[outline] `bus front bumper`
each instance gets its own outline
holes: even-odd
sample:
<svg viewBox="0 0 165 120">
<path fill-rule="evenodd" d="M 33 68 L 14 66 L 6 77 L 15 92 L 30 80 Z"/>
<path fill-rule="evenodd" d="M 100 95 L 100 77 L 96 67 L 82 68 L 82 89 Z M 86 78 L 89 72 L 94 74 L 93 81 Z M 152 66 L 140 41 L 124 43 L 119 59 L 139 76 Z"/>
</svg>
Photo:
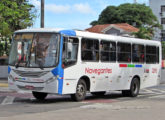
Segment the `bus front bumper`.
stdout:
<svg viewBox="0 0 165 120">
<path fill-rule="evenodd" d="M 33 78 L 24 79 L 18 78 L 20 79 L 16 79 L 9 75 L 8 79 L 9 89 L 14 91 L 29 92 L 35 91 L 39 92 L 52 93 L 58 93 L 58 81 L 56 77 L 53 77 L 46 80 L 38 79 L 31 79 Z"/>
</svg>

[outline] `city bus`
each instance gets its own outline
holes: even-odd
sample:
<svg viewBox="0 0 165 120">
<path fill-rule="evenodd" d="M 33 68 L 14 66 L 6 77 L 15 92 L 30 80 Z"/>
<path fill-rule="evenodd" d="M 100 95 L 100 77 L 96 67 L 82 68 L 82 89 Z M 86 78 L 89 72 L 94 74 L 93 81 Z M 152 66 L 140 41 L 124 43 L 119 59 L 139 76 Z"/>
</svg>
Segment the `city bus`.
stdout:
<svg viewBox="0 0 165 120">
<path fill-rule="evenodd" d="M 68 30 L 52 29 L 41 28 L 37 29 L 25 29 L 16 31 L 13 36 L 12 44 L 9 59 L 8 74 L 9 72 L 8 80 L 9 88 L 12 90 L 32 93 L 35 98 L 39 100 L 44 100 L 48 94 L 55 94 L 62 95 L 69 94 L 74 101 L 81 101 L 85 99 L 86 93 L 90 93 L 96 96 L 103 95 L 107 92 L 114 91 L 121 91 L 123 96 L 136 97 L 139 93 L 140 89 L 152 86 L 158 85 L 161 77 L 161 44 L 159 41 L 139 39 L 135 38 L 116 36 L 104 34 L 93 33 L 85 31 L 75 30 Z"/>
</svg>

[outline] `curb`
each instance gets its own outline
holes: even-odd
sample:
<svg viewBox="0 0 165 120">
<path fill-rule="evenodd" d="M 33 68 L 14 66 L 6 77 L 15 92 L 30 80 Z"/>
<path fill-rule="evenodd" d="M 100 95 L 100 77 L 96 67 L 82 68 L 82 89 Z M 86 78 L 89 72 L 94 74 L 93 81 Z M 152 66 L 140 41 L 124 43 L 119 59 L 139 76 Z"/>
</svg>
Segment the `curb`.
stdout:
<svg viewBox="0 0 165 120">
<path fill-rule="evenodd" d="M 8 84 L 6 83 L 0 83 L 0 87 L 8 87 Z"/>
</svg>

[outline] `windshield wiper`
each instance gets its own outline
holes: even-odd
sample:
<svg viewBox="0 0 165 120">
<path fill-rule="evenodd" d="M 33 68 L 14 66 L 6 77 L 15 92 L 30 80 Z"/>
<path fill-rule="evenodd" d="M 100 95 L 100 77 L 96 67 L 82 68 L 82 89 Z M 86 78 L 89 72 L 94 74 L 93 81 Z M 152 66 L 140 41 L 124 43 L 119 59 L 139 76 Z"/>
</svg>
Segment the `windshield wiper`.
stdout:
<svg viewBox="0 0 165 120">
<path fill-rule="evenodd" d="M 44 70 L 44 68 L 41 62 L 38 63 L 40 69 L 43 70 Z"/>
<path fill-rule="evenodd" d="M 40 61 L 39 58 L 36 62 L 41 70 L 44 70 L 43 64 L 41 59 Z"/>
</svg>

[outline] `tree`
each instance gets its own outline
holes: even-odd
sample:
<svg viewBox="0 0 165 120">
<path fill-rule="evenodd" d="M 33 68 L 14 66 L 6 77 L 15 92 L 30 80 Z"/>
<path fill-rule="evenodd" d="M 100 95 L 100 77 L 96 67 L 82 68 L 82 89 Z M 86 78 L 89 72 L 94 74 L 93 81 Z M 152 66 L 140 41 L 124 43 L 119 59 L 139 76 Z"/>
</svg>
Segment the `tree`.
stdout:
<svg viewBox="0 0 165 120">
<path fill-rule="evenodd" d="M 153 36 L 149 30 L 144 27 L 140 27 L 138 32 L 131 33 L 135 36 L 135 37 L 145 39 L 150 39 L 148 40 L 152 39 L 152 35 Z"/>
<path fill-rule="evenodd" d="M 7 41 L 11 39 L 11 34 L 12 36 L 13 32 L 19 29 L 23 29 L 32 26 L 35 18 L 36 18 L 36 10 L 33 5 L 29 3 L 29 0 L 0 0 L 0 44 L 1 44 L 0 46 L 3 46 L 3 50 L 0 51 L 2 55 L 2 52 L 4 52 L 5 48 L 1 41 L 5 41 L 5 47 L 7 43 Z"/>
<path fill-rule="evenodd" d="M 106 24 L 123 23 L 127 23 L 136 27 L 140 29 L 138 33 L 135 34 L 136 37 L 143 38 L 151 39 L 153 37 L 155 28 L 161 28 L 161 26 L 158 21 L 157 19 L 152 12 L 152 11 L 149 7 L 144 4 L 131 4 L 127 3 L 125 4 L 120 4 L 122 5 L 115 7 L 117 6 L 109 6 L 104 9 L 99 16 L 99 19 L 90 23 L 91 25 L 102 24 Z"/>
</svg>

